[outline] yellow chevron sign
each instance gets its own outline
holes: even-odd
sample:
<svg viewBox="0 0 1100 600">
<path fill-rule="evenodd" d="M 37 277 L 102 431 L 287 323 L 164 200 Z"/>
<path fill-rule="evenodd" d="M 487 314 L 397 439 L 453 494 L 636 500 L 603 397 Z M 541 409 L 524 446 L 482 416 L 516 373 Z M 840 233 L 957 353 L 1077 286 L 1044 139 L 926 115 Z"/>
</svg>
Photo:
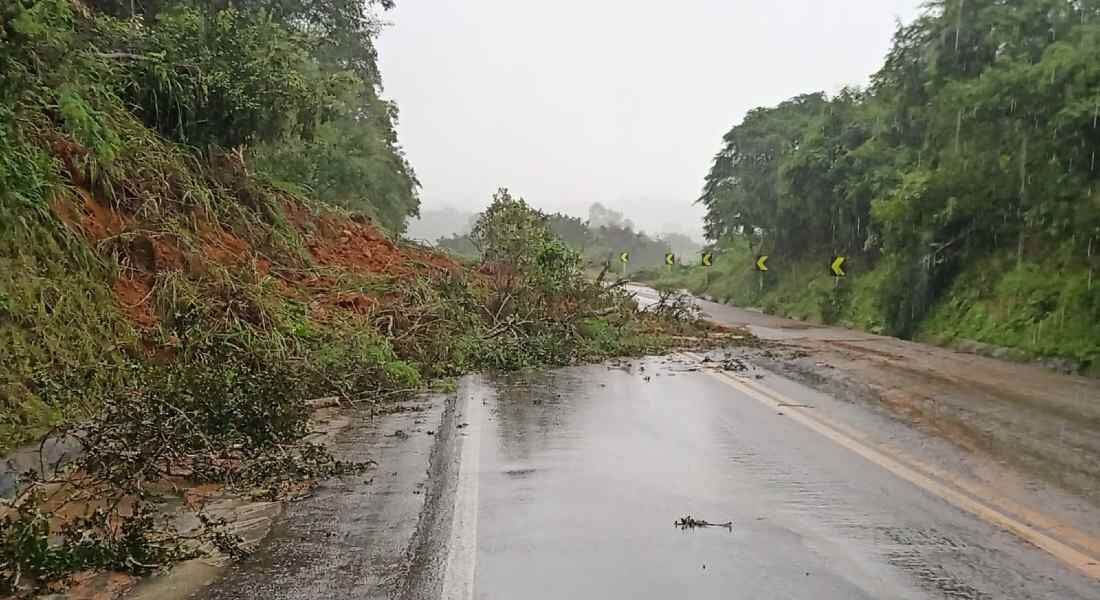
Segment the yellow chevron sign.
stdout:
<svg viewBox="0 0 1100 600">
<path fill-rule="evenodd" d="M 620 262 L 624 263 L 628 263 L 630 258 L 630 256 L 629 252 L 625 252 L 620 253 L 619 258 Z"/>
<path fill-rule="evenodd" d="M 756 257 L 755 265 L 757 270 L 761 272 L 765 272 L 769 270 L 767 269 L 766 263 L 769 257 L 768 255 L 760 255 Z"/>
<path fill-rule="evenodd" d="M 846 257 L 837 255 L 839 256 L 834 256 L 830 265 L 830 270 L 833 276 L 838 277 L 845 277 L 846 273 L 843 268 Z"/>
<path fill-rule="evenodd" d="M 712 266 L 713 262 L 713 254 L 708 252 L 709 253 L 703 253 L 701 262 L 703 267 L 708 267 Z"/>
<path fill-rule="evenodd" d="M 672 253 L 666 253 L 665 256 L 665 264 L 671 266 L 675 264 L 675 255 Z"/>
</svg>

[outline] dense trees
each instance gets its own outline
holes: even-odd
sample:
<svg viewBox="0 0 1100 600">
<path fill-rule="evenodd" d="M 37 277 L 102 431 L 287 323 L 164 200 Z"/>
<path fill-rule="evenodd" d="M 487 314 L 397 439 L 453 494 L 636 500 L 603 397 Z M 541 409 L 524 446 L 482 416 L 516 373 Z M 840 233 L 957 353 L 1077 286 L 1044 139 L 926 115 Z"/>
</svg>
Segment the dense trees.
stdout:
<svg viewBox="0 0 1100 600">
<path fill-rule="evenodd" d="M 714 240 L 746 235 L 759 250 L 791 257 L 824 257 L 834 253 L 858 255 L 879 272 L 877 293 L 889 331 L 908 335 L 964 269 L 987 256 L 1014 255 L 1017 269 L 1029 258 L 1041 257 L 1050 270 L 1089 268 L 1100 238 L 1100 196 L 1096 156 L 1100 141 L 1100 2 L 1069 0 L 936 0 L 911 24 L 900 26 L 885 62 L 867 90 L 845 90 L 831 98 L 819 93 L 802 95 L 773 107 L 755 109 L 724 136 L 722 149 L 715 158 L 700 199 L 707 209 L 707 236 Z M 1075 310 L 1096 311 L 1096 305 L 1086 284 Z"/>
<path fill-rule="evenodd" d="M 125 144 L 125 132 L 134 118 L 201 160 L 233 151 L 248 168 L 330 203 L 369 213 L 390 230 L 403 231 L 406 218 L 418 212 L 418 183 L 398 144 L 395 129 L 397 107 L 382 98 L 374 39 L 382 24 L 374 11 L 391 6 L 386 0 L 251 0 L 228 2 L 201 0 L 93 0 L 85 4 L 66 0 L 21 0 L 4 5 L 0 40 L 1 136 L 31 138 L 32 123 L 57 116 L 64 134 L 92 150 L 100 169 L 110 170 L 115 151 Z"/>
<path fill-rule="evenodd" d="M 623 252 L 630 253 L 629 271 L 664 266 L 666 252 L 673 252 L 683 261 L 693 261 L 701 246 L 685 235 L 673 233 L 654 237 L 644 232 L 635 230 L 632 221 L 620 212 L 606 207 L 599 203 L 594 203 L 590 207 L 588 220 L 562 213 L 546 214 L 536 211 L 542 218 L 548 231 L 578 253 L 588 268 L 601 268 L 605 263 L 612 262 L 618 272 L 618 255 Z M 476 228 L 472 234 L 457 233 L 451 236 L 438 238 L 436 245 L 459 255 L 479 255 L 484 257 L 483 243 L 477 239 L 478 232 Z M 492 210 L 499 210 L 499 193 L 494 199 Z M 479 222 L 484 218 L 483 212 L 478 217 Z"/>
</svg>

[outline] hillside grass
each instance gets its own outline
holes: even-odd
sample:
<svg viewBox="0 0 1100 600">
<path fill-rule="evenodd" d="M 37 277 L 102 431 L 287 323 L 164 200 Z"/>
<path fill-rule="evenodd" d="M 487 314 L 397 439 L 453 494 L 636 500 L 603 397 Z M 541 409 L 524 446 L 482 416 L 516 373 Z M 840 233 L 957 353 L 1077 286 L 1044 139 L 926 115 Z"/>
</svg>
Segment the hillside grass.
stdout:
<svg viewBox="0 0 1100 600">
<path fill-rule="evenodd" d="M 1100 285 L 1094 276 L 1090 289 L 1088 267 L 1072 255 L 1072 247 L 1067 244 L 1051 256 L 1017 263 L 1016 253 L 1006 252 L 968 263 L 918 322 L 913 338 L 946 346 L 966 339 L 1012 349 L 1017 357 L 1029 359 L 1069 359 L 1084 373 L 1100 376 Z M 767 313 L 816 323 L 836 324 L 880 334 L 889 334 L 887 312 L 894 265 L 886 260 L 871 264 L 870 271 L 857 259 L 848 260 L 848 277 L 838 282 L 827 272 L 825 260 L 784 263 L 774 257 L 769 260 L 763 288 L 747 247 L 734 246 L 721 253 L 719 262 L 706 274 L 703 267 L 680 267 L 673 271 L 650 271 L 641 278 L 660 288 L 680 288 L 733 305 L 762 308 Z"/>
<path fill-rule="evenodd" d="M 181 113 L 169 126 L 132 102 L 147 91 L 157 96 L 156 105 L 210 100 L 213 93 L 175 85 L 201 73 L 191 69 L 148 74 L 151 63 L 101 52 L 103 47 L 175 43 L 140 23 L 113 18 L 67 0 L 41 0 L 2 14 L 5 35 L 17 42 L 0 47 L 0 68 L 11 85 L 0 87 L 0 348 L 0 451 L 38 438 L 54 426 L 90 417 L 120 391 L 141 386 L 150 372 L 167 373 L 208 362 L 213 349 L 225 347 L 273 366 L 289 365 L 310 382 L 308 393 L 349 395 L 416 387 L 427 379 L 481 369 L 567 363 L 660 346 L 660 336 L 626 310 L 602 317 L 611 331 L 591 344 L 575 327 L 583 302 L 557 314 L 540 314 L 516 327 L 500 329 L 498 321 L 512 316 L 513 308 L 501 310 L 491 281 L 469 266 L 387 234 L 369 216 L 322 203 L 254 168 L 243 149 L 197 148 L 166 137 L 181 128 L 206 126 Z M 156 24 L 166 28 L 210 25 L 189 11 Z M 584 298 L 602 307 L 621 300 L 607 295 Z M 224 18 L 245 18 L 237 13 L 218 13 Z M 228 28 L 224 35 L 250 34 Z"/>
<path fill-rule="evenodd" d="M 945 343 L 966 339 L 1016 349 L 1031 357 L 1067 358 L 1082 364 L 1086 372 L 1100 376 L 1100 288 L 1094 280 L 1090 288 L 1088 268 L 1070 260 L 1065 248 L 1042 262 L 1029 260 L 1017 264 L 1016 256 L 1007 254 L 989 257 L 963 272 L 935 305 L 917 332 L 920 338 Z"/>
</svg>

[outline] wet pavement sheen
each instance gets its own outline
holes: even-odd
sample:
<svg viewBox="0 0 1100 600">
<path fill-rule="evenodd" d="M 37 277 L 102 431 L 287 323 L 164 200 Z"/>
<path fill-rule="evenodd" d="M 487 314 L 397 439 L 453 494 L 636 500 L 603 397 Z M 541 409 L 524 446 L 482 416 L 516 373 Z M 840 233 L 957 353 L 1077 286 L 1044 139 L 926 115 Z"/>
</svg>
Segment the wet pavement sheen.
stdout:
<svg viewBox="0 0 1100 600">
<path fill-rule="evenodd" d="M 1011 535 L 961 511 L 703 373 L 688 372 L 674 361 L 653 360 L 497 377 L 469 400 L 482 404 L 478 455 L 475 596 L 482 599 L 601 598 L 954 598 L 1100 598 L 1100 586 Z M 732 530 L 713 528 L 682 531 L 672 523 L 686 514 L 712 522 L 732 521 Z"/>
</svg>

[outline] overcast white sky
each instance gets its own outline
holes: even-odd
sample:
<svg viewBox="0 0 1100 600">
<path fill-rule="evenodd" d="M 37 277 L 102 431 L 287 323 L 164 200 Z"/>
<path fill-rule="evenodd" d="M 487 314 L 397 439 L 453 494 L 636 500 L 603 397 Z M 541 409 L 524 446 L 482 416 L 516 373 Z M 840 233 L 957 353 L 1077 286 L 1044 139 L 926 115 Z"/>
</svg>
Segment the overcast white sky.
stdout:
<svg viewBox="0 0 1100 600">
<path fill-rule="evenodd" d="M 897 18 L 907 22 L 917 15 L 921 0 L 543 0 L 399 0 L 379 41 L 385 94 L 400 104 L 400 139 L 422 183 L 423 209 L 453 207 L 476 212 L 485 206 L 495 188 L 505 185 L 541 209 L 587 216 L 587 207 L 596 200 L 625 213 L 647 232 L 682 231 L 698 235 L 703 210 L 693 204 L 723 133 L 754 107 L 775 104 L 796 94 L 821 90 L 833 94 L 846 84 L 862 85 L 879 66 L 888 49 Z"/>
</svg>

